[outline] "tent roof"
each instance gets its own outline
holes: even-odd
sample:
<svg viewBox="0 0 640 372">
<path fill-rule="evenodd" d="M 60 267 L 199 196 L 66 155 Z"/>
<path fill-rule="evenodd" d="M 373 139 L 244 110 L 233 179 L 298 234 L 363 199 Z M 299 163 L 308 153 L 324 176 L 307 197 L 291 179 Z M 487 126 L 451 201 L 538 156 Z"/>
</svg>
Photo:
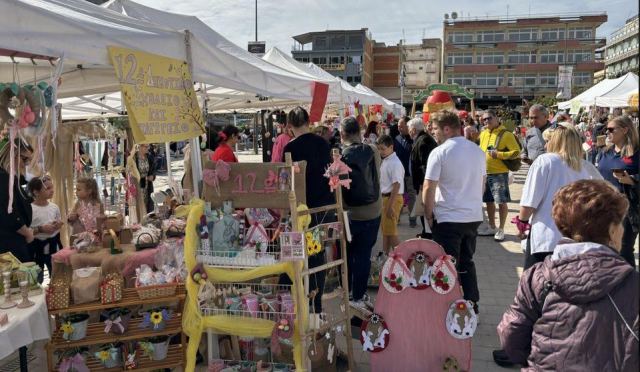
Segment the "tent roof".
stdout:
<svg viewBox="0 0 640 372">
<path fill-rule="evenodd" d="M 572 102 L 579 101 L 581 107 L 595 106 L 608 107 L 624 107 L 629 105 L 629 98 L 633 93 L 638 92 L 638 76 L 630 72 L 623 76 L 615 79 L 606 79 L 593 86 L 572 99 L 568 101 L 560 102 L 558 104 L 559 109 L 566 109 L 570 108 Z"/>
<path fill-rule="evenodd" d="M 35 56 L 64 57 L 63 82 L 58 92 L 59 97 L 68 97 L 118 91 L 120 88 L 108 56 L 107 46 L 115 45 L 184 60 L 187 53 L 185 30 L 189 29 L 194 81 L 289 99 L 309 99 L 312 78 L 291 73 L 266 62 L 235 45 L 208 27 L 195 17 L 179 15 L 160 11 L 140 5 L 128 0 L 113 0 L 102 7 L 83 0 L 13 0 L 0 2 L 0 19 L 4 26 L 0 32 L 0 49 L 11 55 L 17 50 L 28 57 Z M 24 60 L 17 67 L 20 82 L 32 81 L 35 72 L 37 81 L 49 79 L 52 70 L 48 61 L 37 61 L 38 66 L 33 66 L 29 60 Z M 13 79 L 14 66 L 8 58 L 1 58 L 0 63 L 0 75 L 5 82 Z"/>
</svg>

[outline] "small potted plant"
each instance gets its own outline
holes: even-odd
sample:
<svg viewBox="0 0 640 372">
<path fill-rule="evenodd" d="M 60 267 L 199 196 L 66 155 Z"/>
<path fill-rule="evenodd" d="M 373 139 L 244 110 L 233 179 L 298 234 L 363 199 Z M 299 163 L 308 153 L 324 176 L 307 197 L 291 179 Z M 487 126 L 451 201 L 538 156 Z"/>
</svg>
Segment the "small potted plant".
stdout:
<svg viewBox="0 0 640 372">
<path fill-rule="evenodd" d="M 71 341 L 80 340 L 86 337 L 88 322 L 89 318 L 89 314 L 85 313 L 79 313 L 75 314 L 72 314 L 64 318 L 60 328 L 63 334 L 62 337 L 66 340 Z"/>
</svg>

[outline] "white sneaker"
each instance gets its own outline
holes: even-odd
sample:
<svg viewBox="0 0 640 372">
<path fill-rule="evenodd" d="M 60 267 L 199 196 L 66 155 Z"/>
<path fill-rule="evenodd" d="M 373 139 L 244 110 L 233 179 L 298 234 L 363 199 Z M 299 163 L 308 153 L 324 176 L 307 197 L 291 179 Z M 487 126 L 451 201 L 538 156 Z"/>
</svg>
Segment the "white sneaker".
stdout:
<svg viewBox="0 0 640 372">
<path fill-rule="evenodd" d="M 490 226 L 487 226 L 484 230 L 478 229 L 478 235 L 481 236 L 489 236 L 494 235 L 499 231 L 495 228 L 491 228 Z"/>
<path fill-rule="evenodd" d="M 496 241 L 500 241 L 498 242 L 504 241 L 505 237 L 504 236 L 504 231 L 503 229 L 499 229 L 495 232 L 494 239 Z"/>
<path fill-rule="evenodd" d="M 352 301 L 349 301 L 351 307 L 356 309 L 359 310 L 370 311 L 368 308 L 368 307 L 365 302 L 366 301 L 360 300 L 355 301 L 351 300 Z"/>
</svg>

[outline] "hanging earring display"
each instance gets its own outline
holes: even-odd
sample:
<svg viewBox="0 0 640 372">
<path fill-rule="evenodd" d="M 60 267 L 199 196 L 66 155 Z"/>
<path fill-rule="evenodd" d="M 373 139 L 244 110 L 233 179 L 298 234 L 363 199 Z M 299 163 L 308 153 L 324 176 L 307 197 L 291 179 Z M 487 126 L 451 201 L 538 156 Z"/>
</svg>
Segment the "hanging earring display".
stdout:
<svg viewBox="0 0 640 372">
<path fill-rule="evenodd" d="M 464 339 L 471 338 L 475 333 L 477 326 L 477 315 L 474 310 L 472 302 L 462 299 L 454 301 L 450 306 L 446 318 L 446 327 L 450 335 L 458 339 Z"/>
<path fill-rule="evenodd" d="M 413 253 L 407 261 L 407 265 L 413 276 L 409 280 L 409 286 L 415 289 L 422 290 L 428 288 L 430 284 L 431 280 L 431 273 L 432 267 L 428 257 L 427 257 L 425 253 L 421 251 L 418 251 Z"/>
<path fill-rule="evenodd" d="M 374 313 L 368 319 L 363 321 L 361 328 L 360 341 L 363 347 L 363 351 L 367 351 L 377 353 L 387 348 L 390 340 L 390 332 L 386 323 L 381 315 Z"/>
</svg>

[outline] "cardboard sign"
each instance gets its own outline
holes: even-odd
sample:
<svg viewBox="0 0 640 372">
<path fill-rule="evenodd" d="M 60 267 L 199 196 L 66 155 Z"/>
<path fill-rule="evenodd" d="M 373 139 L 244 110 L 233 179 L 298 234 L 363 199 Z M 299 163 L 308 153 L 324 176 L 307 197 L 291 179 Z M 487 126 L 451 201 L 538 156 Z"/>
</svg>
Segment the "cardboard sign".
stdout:
<svg viewBox="0 0 640 372">
<path fill-rule="evenodd" d="M 229 163 L 230 169 L 228 180 L 219 180 L 219 186 L 218 190 L 204 182 L 203 198 L 210 202 L 214 208 L 222 206 L 223 201 L 232 201 L 234 208 L 259 208 L 282 209 L 289 209 L 289 192 L 292 186 L 291 168 L 284 163 Z M 294 182 L 297 204 L 306 203 L 305 189 L 305 180 L 306 162 L 298 162 L 299 171 L 294 174 Z M 214 169 L 214 164 L 208 160 L 204 165 L 204 169 Z"/>
<path fill-rule="evenodd" d="M 155 143 L 187 140 L 198 136 L 204 132 L 204 127 L 202 115 L 194 89 L 190 71 L 186 62 L 158 55 L 130 49 L 110 46 L 108 49 L 111 60 L 120 83 L 129 118 L 130 126 L 136 143 Z"/>
</svg>

